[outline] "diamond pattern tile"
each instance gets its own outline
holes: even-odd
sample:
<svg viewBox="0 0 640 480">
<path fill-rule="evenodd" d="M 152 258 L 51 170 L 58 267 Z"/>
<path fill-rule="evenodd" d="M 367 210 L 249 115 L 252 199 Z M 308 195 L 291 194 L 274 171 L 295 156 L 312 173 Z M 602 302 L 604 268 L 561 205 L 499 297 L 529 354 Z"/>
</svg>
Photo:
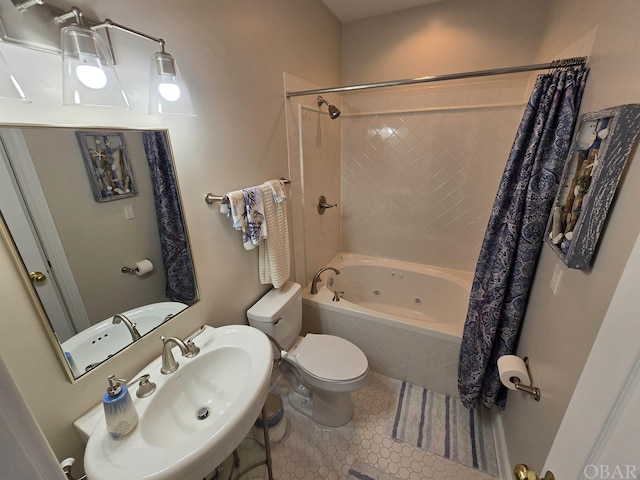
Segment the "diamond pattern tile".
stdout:
<svg viewBox="0 0 640 480">
<path fill-rule="evenodd" d="M 462 110 L 438 112 L 373 115 L 343 119 L 342 172 L 343 217 L 341 250 L 397 259 L 470 271 L 474 268 L 491 207 L 522 111 L 522 107 L 480 110 Z M 456 92 L 474 105 L 490 102 L 495 89 L 473 92 Z M 361 100 L 357 108 L 369 111 L 374 110 Z M 374 105 L 380 98 L 370 97 L 369 104 Z M 413 101 L 419 102 L 414 94 Z"/>
</svg>

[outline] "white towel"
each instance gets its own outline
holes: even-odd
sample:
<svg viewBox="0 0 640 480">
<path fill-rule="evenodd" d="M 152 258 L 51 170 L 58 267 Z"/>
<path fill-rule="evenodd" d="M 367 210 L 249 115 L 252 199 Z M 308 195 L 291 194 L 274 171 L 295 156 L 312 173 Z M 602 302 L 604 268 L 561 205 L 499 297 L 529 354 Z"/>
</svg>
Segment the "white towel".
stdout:
<svg viewBox="0 0 640 480">
<path fill-rule="evenodd" d="M 279 204 L 287 199 L 286 195 L 285 184 L 284 180 L 272 180 L 267 182 L 271 187 L 273 195 L 274 202 Z"/>
<path fill-rule="evenodd" d="M 274 180 L 264 183 L 261 187 L 263 195 L 264 211 L 268 228 L 269 236 L 259 245 L 259 277 L 262 284 L 271 284 L 276 288 L 280 288 L 290 276 L 290 250 L 288 224 L 285 199 L 284 181 Z"/>
</svg>

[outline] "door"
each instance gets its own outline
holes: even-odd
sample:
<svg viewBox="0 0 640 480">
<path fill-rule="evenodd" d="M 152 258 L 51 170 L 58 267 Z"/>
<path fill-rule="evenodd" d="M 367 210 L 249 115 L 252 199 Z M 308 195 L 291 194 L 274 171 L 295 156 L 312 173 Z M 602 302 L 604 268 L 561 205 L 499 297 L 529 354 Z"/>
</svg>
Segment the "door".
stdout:
<svg viewBox="0 0 640 480">
<path fill-rule="evenodd" d="M 49 320 L 52 324 L 60 342 L 64 341 L 73 336 L 77 331 L 71 321 L 71 316 L 55 279 L 55 273 L 40 241 L 38 233 L 31 219 L 31 214 L 24 201 L 21 189 L 18 185 L 5 147 L 7 139 L 3 136 L 0 145 L 0 210 L 16 244 L 23 261 L 32 279 L 37 294 L 49 316 Z M 46 201 L 42 200 L 40 207 L 46 207 Z"/>
<path fill-rule="evenodd" d="M 589 479 L 640 479 L 640 238 L 639 236 L 618 285 L 600 330 L 557 434 L 542 473 L 550 469 L 558 480 Z"/>
</svg>

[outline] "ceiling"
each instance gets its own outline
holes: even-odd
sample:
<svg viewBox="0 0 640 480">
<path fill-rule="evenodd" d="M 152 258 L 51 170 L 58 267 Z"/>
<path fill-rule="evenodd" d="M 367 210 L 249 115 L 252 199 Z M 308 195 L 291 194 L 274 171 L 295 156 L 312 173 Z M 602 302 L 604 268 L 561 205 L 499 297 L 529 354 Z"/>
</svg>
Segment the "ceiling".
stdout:
<svg viewBox="0 0 640 480">
<path fill-rule="evenodd" d="M 338 19 L 343 23 L 384 14 L 433 3 L 439 2 L 444 0 L 322 0 Z"/>
</svg>

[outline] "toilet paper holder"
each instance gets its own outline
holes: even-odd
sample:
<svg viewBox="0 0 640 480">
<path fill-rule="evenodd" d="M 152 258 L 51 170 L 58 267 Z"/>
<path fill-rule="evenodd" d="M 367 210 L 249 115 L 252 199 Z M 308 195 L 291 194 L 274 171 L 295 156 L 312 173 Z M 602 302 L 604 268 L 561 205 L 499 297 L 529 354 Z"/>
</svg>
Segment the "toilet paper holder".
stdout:
<svg viewBox="0 0 640 480">
<path fill-rule="evenodd" d="M 143 276 L 153 271 L 154 266 L 148 258 L 144 258 L 130 266 L 126 265 L 121 268 L 121 272 L 125 274 L 133 274 L 139 276 Z"/>
<path fill-rule="evenodd" d="M 510 377 L 516 389 L 527 393 L 533 396 L 536 401 L 540 401 L 540 389 L 531 385 L 523 385 L 518 377 Z M 529 369 L 529 364 L 528 357 L 524 357 L 523 360 L 525 364 L 527 369 L 528 374 L 530 379 L 531 377 Z"/>
</svg>

